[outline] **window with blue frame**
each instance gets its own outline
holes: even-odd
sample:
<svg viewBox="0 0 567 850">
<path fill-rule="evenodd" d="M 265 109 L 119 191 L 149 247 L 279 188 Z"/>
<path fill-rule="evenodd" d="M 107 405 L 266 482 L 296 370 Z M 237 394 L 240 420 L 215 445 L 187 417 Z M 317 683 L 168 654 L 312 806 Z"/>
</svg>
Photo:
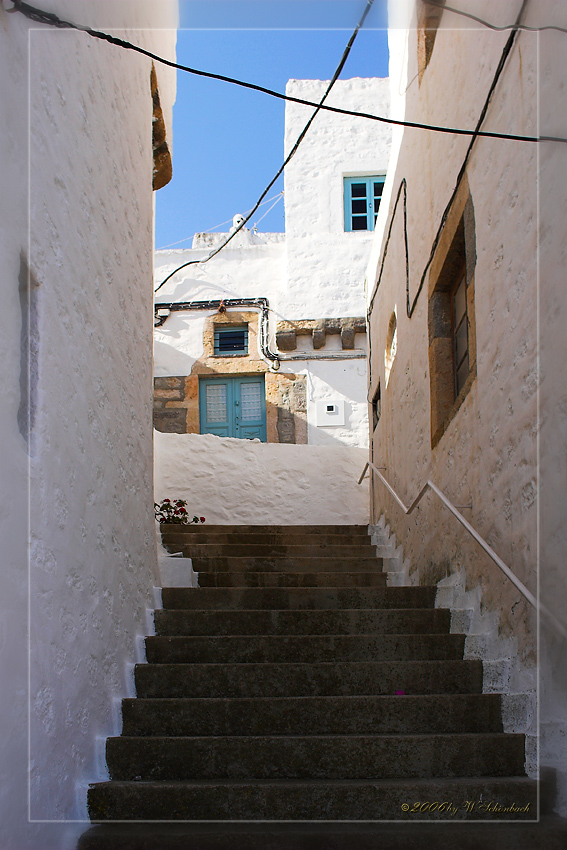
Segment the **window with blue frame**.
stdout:
<svg viewBox="0 0 567 850">
<path fill-rule="evenodd" d="M 265 442 L 267 438 L 266 423 L 266 405 L 264 375 L 252 376 L 228 376 L 213 378 L 201 378 L 199 382 L 199 399 L 200 433 L 245 439 L 258 439 Z"/>
<path fill-rule="evenodd" d="M 248 355 L 248 326 L 233 326 L 221 325 L 214 328 L 214 354 L 218 356 Z"/>
<path fill-rule="evenodd" d="M 344 177 L 344 199 L 345 231 L 349 232 L 356 231 L 373 231 L 383 192 L 385 175 L 376 175 L 365 177 Z"/>
</svg>

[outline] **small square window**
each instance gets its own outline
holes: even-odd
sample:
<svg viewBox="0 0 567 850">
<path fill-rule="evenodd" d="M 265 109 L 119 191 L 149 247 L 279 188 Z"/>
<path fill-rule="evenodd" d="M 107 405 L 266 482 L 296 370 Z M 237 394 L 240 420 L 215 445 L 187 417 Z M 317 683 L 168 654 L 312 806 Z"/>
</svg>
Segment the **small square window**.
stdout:
<svg viewBox="0 0 567 850">
<path fill-rule="evenodd" d="M 359 231 L 373 231 L 375 226 L 375 220 L 378 213 L 383 192 L 385 175 L 377 175 L 366 177 L 354 177 L 344 178 L 344 220 L 346 232 Z"/>
<path fill-rule="evenodd" d="M 214 332 L 214 354 L 218 356 L 223 356 L 244 355 L 248 354 L 248 326 L 216 326 Z"/>
</svg>

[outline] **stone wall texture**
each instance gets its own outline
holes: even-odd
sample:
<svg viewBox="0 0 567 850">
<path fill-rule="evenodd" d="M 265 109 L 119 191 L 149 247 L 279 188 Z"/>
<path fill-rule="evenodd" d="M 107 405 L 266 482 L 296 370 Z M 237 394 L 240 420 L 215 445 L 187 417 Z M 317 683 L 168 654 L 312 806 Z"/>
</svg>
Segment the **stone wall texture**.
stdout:
<svg viewBox="0 0 567 850">
<path fill-rule="evenodd" d="M 0 12 L 0 62 L 2 69 L 2 225 L 0 249 L 3 270 L 2 353 L 2 463 L 12 480 L 9 506 L 0 519 L 3 550 L 0 624 L 3 706 L 0 716 L 0 845 L 6 849 L 64 847 L 81 826 L 63 821 L 86 819 L 86 784 L 105 775 L 95 739 L 117 732 L 112 700 L 131 691 L 129 665 L 137 660 L 136 637 L 146 632 L 146 609 L 153 606 L 151 592 L 157 573 L 152 497 L 152 257 L 153 241 L 151 60 L 75 32 L 34 27 L 29 34 L 29 81 L 28 76 L 28 22 L 20 15 Z M 157 53 L 175 56 L 176 3 L 145 0 L 89 3 L 75 0 L 42 4 L 63 17 L 101 29 L 112 29 Z M 170 130 L 175 77 L 158 67 L 157 74 L 164 124 Z"/>
<path fill-rule="evenodd" d="M 565 520 L 563 420 L 554 399 L 565 398 L 565 376 L 549 366 L 565 359 L 552 341 L 565 338 L 556 325 L 565 299 L 557 276 L 564 262 L 565 241 L 562 190 L 560 153 L 549 151 L 547 190 L 538 196 L 540 161 L 536 144 L 486 139 L 476 141 L 465 169 L 476 228 L 474 289 L 476 376 L 438 442 L 432 446 L 428 304 L 435 264 L 426 274 L 429 255 L 467 152 L 470 139 L 410 129 L 394 135 L 393 155 L 368 276 L 371 315 L 370 398 L 381 384 L 382 414 L 372 436 L 372 459 L 408 505 L 428 478 L 434 481 L 456 505 L 473 505 L 464 515 L 534 595 L 542 589 L 542 600 L 564 621 L 565 606 L 553 598 L 554 586 L 562 599 L 566 548 L 560 526 Z M 444 126 L 475 127 L 510 32 L 496 33 L 464 23 L 445 13 L 426 69 L 419 75 L 416 27 L 391 32 L 393 115 Z M 466 590 L 480 589 L 482 610 L 497 614 L 500 634 L 516 641 L 519 663 L 527 672 L 537 664 L 536 614 L 509 581 L 431 494 L 411 516 L 405 516 L 378 480 L 374 481 L 371 510 L 375 521 L 383 514 L 411 564 L 410 582 L 436 583 L 461 569 L 466 575 Z M 545 70 L 538 66 L 537 35 L 525 32 L 518 35 L 488 109 L 483 128 L 509 133 L 537 134 L 538 96 L 548 86 L 548 123 L 557 135 L 566 135 L 551 107 L 554 83 L 560 89 L 561 63 L 553 38 Z M 519 4 L 478 2 L 475 13 L 498 24 L 509 23 L 518 14 Z M 539 27 L 561 17 L 558 3 L 528 5 L 526 23 Z M 542 678 L 542 692 L 549 692 L 548 719 L 565 718 L 564 690 L 561 710 L 557 677 Z M 384 368 L 388 325 L 393 312 L 397 319 L 397 349 L 386 388 Z M 412 3 L 392 4 L 394 15 L 412 14 Z M 548 313 L 538 327 L 538 305 L 545 303 Z M 547 388 L 538 407 L 539 375 Z M 545 212 L 538 235 L 538 203 Z M 538 527 L 546 499 L 551 509 Z M 542 351 L 550 359 L 540 374 Z M 406 253 L 404 214 L 407 218 L 408 257 Z"/>
</svg>

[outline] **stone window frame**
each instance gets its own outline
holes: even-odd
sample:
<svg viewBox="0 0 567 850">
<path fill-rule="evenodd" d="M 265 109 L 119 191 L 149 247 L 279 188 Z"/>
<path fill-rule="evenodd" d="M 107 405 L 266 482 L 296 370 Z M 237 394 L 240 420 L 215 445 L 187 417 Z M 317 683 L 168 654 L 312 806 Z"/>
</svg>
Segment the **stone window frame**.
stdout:
<svg viewBox="0 0 567 850">
<path fill-rule="evenodd" d="M 391 373 L 397 352 L 398 343 L 397 311 L 395 307 L 390 317 L 388 326 L 385 351 L 384 352 L 384 368 L 385 386 L 387 389 L 389 382 Z"/>
<path fill-rule="evenodd" d="M 203 357 L 218 362 L 218 368 L 222 370 L 224 361 L 227 373 L 233 370 L 229 365 L 231 361 L 244 360 L 250 360 L 255 362 L 262 359 L 258 352 L 258 314 L 252 311 L 242 310 L 227 310 L 226 312 L 210 315 L 205 320 L 203 335 Z M 240 327 L 246 325 L 248 329 L 248 352 L 244 354 L 215 354 L 214 337 L 215 329 L 221 327 L 225 328 L 229 326 Z"/>
<path fill-rule="evenodd" d="M 418 5 L 417 14 L 417 51 L 419 82 L 421 82 L 424 73 L 430 62 L 444 9 L 439 6 L 430 4 L 425 0 L 417 0 Z M 446 0 L 439 0 L 439 2 L 444 4 Z"/>
<path fill-rule="evenodd" d="M 372 414 L 372 432 L 375 431 L 381 418 L 381 382 L 379 378 L 378 382 L 375 393 L 374 393 L 371 404 Z"/>
<path fill-rule="evenodd" d="M 476 353 L 475 288 L 476 247 L 474 208 L 466 178 L 450 212 L 432 263 L 429 278 L 428 317 L 428 344 L 431 422 L 431 448 L 435 448 L 441 439 L 466 398 L 476 378 Z M 469 374 L 457 393 L 455 370 L 455 354 L 454 301 L 456 291 L 463 278 L 463 272 L 466 283 L 466 304 L 468 332 Z"/>
</svg>

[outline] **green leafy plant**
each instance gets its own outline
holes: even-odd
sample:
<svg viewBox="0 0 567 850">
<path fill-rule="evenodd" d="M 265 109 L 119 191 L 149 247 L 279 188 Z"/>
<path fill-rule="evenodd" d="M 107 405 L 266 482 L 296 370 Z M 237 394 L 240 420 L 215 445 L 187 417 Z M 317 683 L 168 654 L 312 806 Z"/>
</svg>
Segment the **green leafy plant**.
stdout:
<svg viewBox="0 0 567 850">
<path fill-rule="evenodd" d="M 160 523 L 184 524 L 201 523 L 205 523 L 205 517 L 194 516 L 191 519 L 186 508 L 187 501 L 180 499 L 171 500 L 169 499 L 163 499 L 161 503 L 154 503 L 154 511 L 156 520 Z"/>
</svg>

